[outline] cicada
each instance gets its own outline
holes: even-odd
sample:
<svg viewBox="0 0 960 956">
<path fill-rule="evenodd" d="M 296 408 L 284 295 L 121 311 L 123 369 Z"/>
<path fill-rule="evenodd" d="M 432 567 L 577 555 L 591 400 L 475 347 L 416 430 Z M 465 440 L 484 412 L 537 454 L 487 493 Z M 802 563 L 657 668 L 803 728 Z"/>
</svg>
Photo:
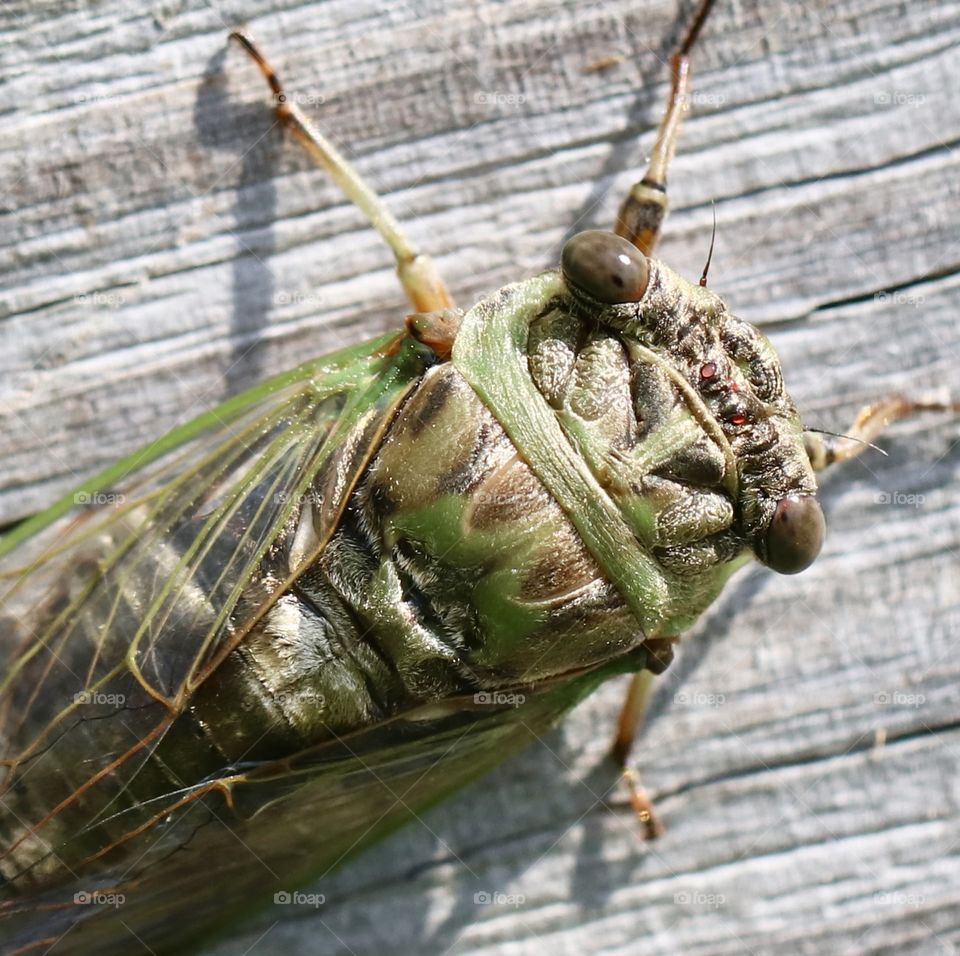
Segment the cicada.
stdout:
<svg viewBox="0 0 960 956">
<path fill-rule="evenodd" d="M 635 674 L 614 747 L 641 817 L 652 831 L 656 820 L 628 764 L 632 732 L 652 675 L 669 666 L 674 643 L 715 599 L 734 570 L 753 558 L 782 574 L 803 571 L 817 556 L 825 534 L 814 472 L 855 454 L 886 422 L 936 404 L 890 397 L 864 410 L 843 440 L 807 430 L 784 387 L 778 356 L 763 334 L 731 313 L 704 277 L 692 283 L 652 256 L 667 209 L 667 173 L 690 96 L 690 52 L 713 4 L 702 0 L 672 60 L 672 88 L 648 169 L 621 205 L 614 231 L 584 231 L 565 243 L 559 267 L 496 290 L 466 310 L 458 309 L 430 258 L 415 246 L 369 186 L 290 98 L 261 51 L 243 34 L 234 34 L 272 86 L 277 116 L 370 219 L 396 256 L 398 276 L 414 310 L 396 332 L 312 361 L 241 394 L 102 472 L 3 539 L 0 818 L 0 939 L 6 952 L 130 953 L 138 941 L 156 952 L 179 953 L 244 916 L 252 904 L 289 891 L 369 845 L 542 734 L 583 697 L 612 675 Z"/>
</svg>

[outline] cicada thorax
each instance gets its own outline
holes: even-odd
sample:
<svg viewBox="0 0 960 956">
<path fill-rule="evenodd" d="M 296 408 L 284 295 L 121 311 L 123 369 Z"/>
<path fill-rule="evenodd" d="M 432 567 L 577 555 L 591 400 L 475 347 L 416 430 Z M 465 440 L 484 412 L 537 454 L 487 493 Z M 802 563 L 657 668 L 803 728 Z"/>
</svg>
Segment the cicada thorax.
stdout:
<svg viewBox="0 0 960 956">
<path fill-rule="evenodd" d="M 379 529 L 382 559 L 390 561 L 391 600 L 406 602 L 405 616 L 429 633 L 425 647 L 445 647 L 450 670 L 460 685 L 477 689 L 535 683 L 548 677 L 596 665 L 636 644 L 636 623 L 578 535 L 573 524 L 525 460 L 524 456 L 452 363 L 432 369 L 401 414 L 357 494 L 365 526 Z M 345 565 L 331 552 L 337 569 Z"/>
<path fill-rule="evenodd" d="M 352 494 L 328 543 L 229 661 L 198 691 L 191 708 L 220 747 L 237 758 L 278 756 L 333 736 L 345 734 L 425 704 L 490 688 L 533 685 L 555 675 L 588 669 L 626 652 L 639 643 L 636 622 L 579 537 L 573 525 L 454 365 L 445 362 L 427 372 L 397 415 Z M 266 691 L 263 712 L 243 716 L 246 732 L 217 737 L 226 720 L 239 730 L 239 719 L 223 713 L 218 701 L 240 699 L 254 703 Z M 275 550 L 278 558 L 291 554 L 317 507 L 308 501 Z"/>
</svg>

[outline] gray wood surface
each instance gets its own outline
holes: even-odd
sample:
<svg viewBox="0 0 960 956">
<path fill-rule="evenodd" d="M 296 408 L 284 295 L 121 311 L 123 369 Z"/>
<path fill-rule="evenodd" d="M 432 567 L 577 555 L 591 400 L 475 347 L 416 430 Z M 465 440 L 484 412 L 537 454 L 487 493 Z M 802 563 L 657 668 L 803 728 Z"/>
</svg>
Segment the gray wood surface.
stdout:
<svg viewBox="0 0 960 956">
<path fill-rule="evenodd" d="M 287 79 L 439 262 L 461 302 L 552 263 L 566 234 L 608 224 L 647 147 L 666 91 L 663 60 L 677 20 L 675 0 L 472 2 L 287 2 L 13 3 L 0 4 L 0 521 L 20 518 L 114 458 L 271 372 L 397 324 L 405 310 L 385 248 L 303 153 L 274 129 L 263 82 L 238 51 L 224 52 L 227 27 L 248 24 Z M 960 669 L 956 641 L 960 626 L 960 425 L 937 416 L 898 425 L 882 442 L 890 457 L 873 454 L 828 477 L 823 494 L 831 532 L 820 562 L 796 579 L 754 568 L 740 574 L 687 640 L 679 660 L 663 678 L 641 746 L 642 767 L 670 831 L 656 844 L 643 844 L 605 751 L 622 687 L 607 685 L 549 737 L 450 803 L 311 889 L 327 898 L 321 907 L 274 906 L 211 954 L 947 953 L 960 949 Z M 740 314 L 767 327 L 809 424 L 841 430 L 861 404 L 892 389 L 960 391 L 960 96 L 960 2 L 720 0 L 695 60 L 697 95 L 670 181 L 674 205 L 660 257 L 692 277 L 703 266 L 715 200 L 719 231 L 711 283 Z"/>
</svg>

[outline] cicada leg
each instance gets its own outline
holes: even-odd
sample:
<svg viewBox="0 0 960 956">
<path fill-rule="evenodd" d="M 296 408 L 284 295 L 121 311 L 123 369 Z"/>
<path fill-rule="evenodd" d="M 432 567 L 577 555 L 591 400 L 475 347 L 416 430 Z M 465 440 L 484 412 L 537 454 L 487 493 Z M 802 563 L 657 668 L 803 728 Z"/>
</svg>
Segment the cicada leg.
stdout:
<svg viewBox="0 0 960 956">
<path fill-rule="evenodd" d="M 675 152 L 684 114 L 688 111 L 690 84 L 690 52 L 713 5 L 713 0 L 701 0 L 689 22 L 682 41 L 671 59 L 671 87 L 666 111 L 660 123 L 648 167 L 642 179 L 634 185 L 620 207 L 614 232 L 632 242 L 645 255 L 650 255 L 656 245 L 668 207 L 666 187 L 668 168 Z"/>
<path fill-rule="evenodd" d="M 611 751 L 611 755 L 620 768 L 632 806 L 649 840 L 663 834 L 663 826 L 656 814 L 652 801 L 641 783 L 639 774 L 635 768 L 627 765 L 635 737 L 639 733 L 650 697 L 653 674 L 645 670 L 633 675 L 617 723 L 617 732 Z"/>
<path fill-rule="evenodd" d="M 913 400 L 895 393 L 861 409 L 845 435 L 834 435 L 808 429 L 804 435 L 806 450 L 814 470 L 821 471 L 835 463 L 856 457 L 872 446 L 871 442 L 888 426 L 894 422 L 921 412 L 951 412 L 960 414 L 960 402 L 932 400 Z"/>
<path fill-rule="evenodd" d="M 453 300 L 432 259 L 414 245 L 383 201 L 342 154 L 311 122 L 286 93 L 276 73 L 265 56 L 251 39 L 241 32 L 232 32 L 229 37 L 238 41 L 253 59 L 266 79 L 275 97 L 276 116 L 301 142 L 352 202 L 359 207 L 392 250 L 397 262 L 397 274 L 407 297 L 419 313 L 452 308 Z"/>
<path fill-rule="evenodd" d="M 644 645 L 647 655 L 644 669 L 633 675 L 618 718 L 616 735 L 611 750 L 611 756 L 621 770 L 631 803 L 648 839 L 656 838 L 664 832 L 664 828 L 656 813 L 651 799 L 641 783 L 639 774 L 635 767 L 629 765 L 629 760 L 635 739 L 640 731 L 648 707 L 654 676 L 666 669 L 673 657 L 673 645 L 676 638 L 669 637 L 647 641 Z"/>
</svg>

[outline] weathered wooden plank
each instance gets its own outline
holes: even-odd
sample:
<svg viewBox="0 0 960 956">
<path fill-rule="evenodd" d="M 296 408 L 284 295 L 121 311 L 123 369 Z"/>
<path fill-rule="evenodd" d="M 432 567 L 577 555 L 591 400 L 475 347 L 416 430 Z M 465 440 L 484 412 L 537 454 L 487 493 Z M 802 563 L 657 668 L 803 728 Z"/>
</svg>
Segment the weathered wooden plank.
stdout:
<svg viewBox="0 0 960 956">
<path fill-rule="evenodd" d="M 142 13 L 110 0 L 97 6 L 8 4 L 0 9 L 3 90 L 0 117 L 0 272 L 0 515 L 5 522 L 30 512 L 103 464 L 273 370 L 396 324 L 405 309 L 384 249 L 308 160 L 273 129 L 261 80 L 237 52 L 223 53 L 226 27 L 246 23 L 274 55 L 291 87 L 324 99 L 310 107 L 437 257 L 462 301 L 552 263 L 565 234 L 608 221 L 635 171 L 663 103 L 665 55 L 677 12 L 674 0 L 614 0 L 594 6 L 548 0 L 509 3 L 235 2 L 216 9 L 191 0 Z M 643 744 L 643 767 L 671 829 L 657 845 L 642 846 L 604 752 L 620 688 L 605 687 L 552 736 L 461 797 L 314 888 L 328 899 L 321 909 L 274 907 L 249 931 L 214 952 L 570 952 L 948 952 L 960 942 L 956 635 L 960 629 L 958 426 L 940 419 L 903 424 L 883 443 L 891 457 L 862 459 L 825 484 L 831 535 L 821 561 L 797 580 L 755 570 L 742 574 L 696 630 L 662 686 Z M 793 4 L 719 1 L 696 60 L 697 95 L 670 184 L 675 205 L 661 257 L 689 275 L 703 266 L 715 199 L 719 229 L 711 282 L 743 316 L 769 325 L 795 396 L 812 424 L 841 429 L 860 404 L 890 389 L 960 388 L 957 269 L 960 2 L 900 4 L 872 0 Z M 523 902 L 475 903 L 479 892 L 523 896 Z M 583 70 L 610 53 L 625 59 L 601 73 Z"/>
</svg>

